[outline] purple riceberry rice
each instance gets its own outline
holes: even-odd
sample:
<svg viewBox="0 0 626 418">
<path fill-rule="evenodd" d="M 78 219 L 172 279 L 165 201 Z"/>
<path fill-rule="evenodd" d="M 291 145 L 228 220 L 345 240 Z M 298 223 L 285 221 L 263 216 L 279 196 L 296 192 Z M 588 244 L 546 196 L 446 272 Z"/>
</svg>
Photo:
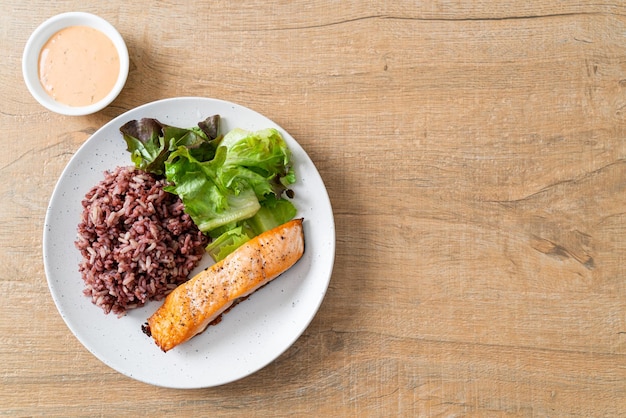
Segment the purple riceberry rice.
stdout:
<svg viewBox="0 0 626 418">
<path fill-rule="evenodd" d="M 86 288 L 82 291 L 96 305 L 102 308 L 106 314 L 112 312 L 121 317 L 130 309 L 140 306 L 151 300 L 161 300 L 176 287 L 185 281 L 204 255 L 207 239 L 183 210 L 183 205 L 179 197 L 163 190 L 165 180 L 132 167 L 118 167 L 114 170 L 104 172 L 104 179 L 88 192 L 82 202 L 83 210 L 78 228 L 78 235 L 75 244 L 83 257 L 78 267 Z"/>
</svg>

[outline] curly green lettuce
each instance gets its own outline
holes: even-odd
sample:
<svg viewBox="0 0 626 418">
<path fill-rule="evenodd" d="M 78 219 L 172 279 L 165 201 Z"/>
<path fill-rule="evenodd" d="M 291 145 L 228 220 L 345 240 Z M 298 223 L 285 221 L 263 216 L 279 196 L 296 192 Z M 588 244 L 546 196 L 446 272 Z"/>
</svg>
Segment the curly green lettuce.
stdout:
<svg viewBox="0 0 626 418">
<path fill-rule="evenodd" d="M 293 219 L 298 212 L 292 202 L 282 195 L 291 195 L 288 187 L 296 181 L 289 148 L 278 130 L 270 128 L 252 132 L 237 128 L 223 136 L 219 135 L 219 117 L 214 116 L 199 124 L 198 128 L 184 129 L 164 125 L 154 119 L 145 119 L 130 122 L 121 129 L 136 167 L 166 177 L 168 184 L 165 190 L 180 197 L 188 214 L 201 231 L 213 238 L 207 249 L 212 258 L 217 261 L 223 258 L 252 237 Z"/>
</svg>

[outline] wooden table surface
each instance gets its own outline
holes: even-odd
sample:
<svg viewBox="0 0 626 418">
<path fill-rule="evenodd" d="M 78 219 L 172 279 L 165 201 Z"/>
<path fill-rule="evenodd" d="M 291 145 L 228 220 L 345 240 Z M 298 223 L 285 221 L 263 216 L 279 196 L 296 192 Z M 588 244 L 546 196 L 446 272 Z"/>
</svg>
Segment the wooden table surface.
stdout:
<svg viewBox="0 0 626 418">
<path fill-rule="evenodd" d="M 0 416 L 241 416 L 617 416 L 626 414 L 626 37 L 626 2 L 541 1 L 393 2 L 285 1 L 279 2 L 65 1 L 61 2 L 4 0 L 0 20 L 0 127 L 2 134 L 0 202 Z M 314 161 L 328 189 L 336 220 L 336 257 L 330 287 L 317 315 L 295 344 L 271 364 L 251 376 L 223 386 L 193 390 L 162 389 L 133 380 L 104 365 L 77 341 L 57 311 L 48 288 L 42 260 L 42 232 L 47 205 L 59 176 L 75 151 L 103 124 L 140 104 L 177 96 L 204 96 L 232 101 L 264 113 L 291 133 Z M 21 53 L 28 37 L 40 22 L 58 13 L 78 10 L 96 13 L 113 23 L 128 43 L 131 73 L 122 94 L 106 109 L 91 116 L 67 117 L 48 112 L 29 95 L 21 75 Z"/>
</svg>

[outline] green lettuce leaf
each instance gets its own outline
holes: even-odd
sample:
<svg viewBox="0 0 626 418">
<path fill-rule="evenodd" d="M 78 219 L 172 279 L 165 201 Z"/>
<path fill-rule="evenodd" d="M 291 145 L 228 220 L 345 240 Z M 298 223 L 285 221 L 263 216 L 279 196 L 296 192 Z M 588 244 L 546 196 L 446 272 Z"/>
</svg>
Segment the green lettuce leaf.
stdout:
<svg viewBox="0 0 626 418">
<path fill-rule="evenodd" d="M 220 171 L 220 177 L 224 185 L 230 189 L 236 191 L 251 187 L 255 192 L 258 198 L 262 201 L 268 193 L 280 196 L 287 187 L 295 182 L 295 176 L 291 163 L 291 153 L 286 143 L 278 131 L 274 129 L 266 129 L 255 132 L 250 132 L 242 129 L 236 128 L 225 135 L 220 145 L 228 150 L 226 158 Z"/>
<path fill-rule="evenodd" d="M 282 198 L 278 199 L 273 195 L 268 195 L 261 203 L 261 208 L 251 218 L 246 219 L 245 223 L 249 229 L 253 231 L 255 235 L 257 235 L 283 224 L 294 218 L 297 213 L 297 210 L 291 201 Z"/>
<path fill-rule="evenodd" d="M 206 246 L 206 250 L 215 262 L 220 261 L 243 244 L 255 236 L 254 233 L 242 225 L 228 230 L 223 233 L 213 240 Z"/>
<path fill-rule="evenodd" d="M 261 202 L 261 206 L 254 216 L 240 221 L 227 224 L 208 232 L 208 235 L 214 239 L 211 242 L 206 248 L 207 251 L 215 261 L 221 260 L 244 243 L 255 236 L 274 228 L 287 222 L 295 217 L 297 210 L 293 203 L 283 198 L 279 199 L 270 194 Z"/>
<path fill-rule="evenodd" d="M 208 232 L 216 228 L 251 217 L 260 209 L 260 204 L 252 189 L 241 190 L 237 194 L 224 187 L 218 177 L 217 172 L 224 160 L 226 152 L 224 148 L 220 147 L 213 160 L 202 162 L 193 157 L 188 148 L 181 146 L 171 154 L 166 166 L 166 177 L 169 183 L 164 189 L 179 196 L 184 204 L 186 212 L 202 232 Z"/>
</svg>

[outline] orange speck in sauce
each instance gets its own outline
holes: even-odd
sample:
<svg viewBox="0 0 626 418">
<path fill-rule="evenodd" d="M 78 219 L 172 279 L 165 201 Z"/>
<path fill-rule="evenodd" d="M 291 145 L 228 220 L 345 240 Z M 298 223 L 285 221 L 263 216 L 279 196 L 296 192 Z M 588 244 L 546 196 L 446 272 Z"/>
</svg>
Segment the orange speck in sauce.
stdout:
<svg viewBox="0 0 626 418">
<path fill-rule="evenodd" d="M 91 105 L 101 100 L 113 89 L 120 72 L 120 61 L 118 53 L 113 43 L 105 34 L 98 30 L 87 26 L 70 26 L 55 33 L 46 43 L 40 52 L 39 61 L 39 79 L 44 89 L 52 98 L 61 103 L 74 107 Z"/>
</svg>

